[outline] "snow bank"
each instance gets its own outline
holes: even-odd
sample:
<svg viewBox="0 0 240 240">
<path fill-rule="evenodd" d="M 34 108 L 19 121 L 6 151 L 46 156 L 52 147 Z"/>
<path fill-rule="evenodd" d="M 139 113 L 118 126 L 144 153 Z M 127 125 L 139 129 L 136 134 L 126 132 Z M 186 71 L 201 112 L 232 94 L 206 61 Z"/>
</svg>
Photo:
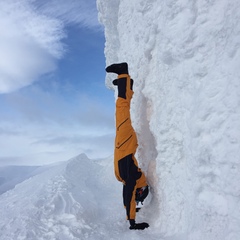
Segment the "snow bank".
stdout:
<svg viewBox="0 0 240 240">
<path fill-rule="evenodd" d="M 66 162 L 42 167 L 35 172 L 36 175 L 15 186 L 15 188 L 1 195 L 0 196 L 0 239 L 9 240 L 33 239 L 44 240 L 76 240 L 81 239 L 98 240 L 112 239 L 116 240 L 129 239 L 135 239 L 144 240 L 148 236 L 150 231 L 146 231 L 141 233 L 137 233 L 128 229 L 129 225 L 125 219 L 125 209 L 123 208 L 121 196 L 122 188 L 121 184 L 117 182 L 114 175 L 112 158 L 101 160 L 89 160 L 86 155 L 82 154 Z M 152 240 L 156 239 L 157 233 L 152 232 L 152 237 L 147 239 Z M 142 208 L 139 218 L 143 217 L 146 211 Z"/>
<path fill-rule="evenodd" d="M 163 1 L 151 0 L 147 1 L 143 0 L 97 0 L 100 20 L 105 28 L 106 43 L 105 47 L 106 65 L 116 62 L 128 61 L 130 74 L 135 81 L 134 89 L 135 93 L 132 104 L 132 114 L 133 124 L 138 134 L 139 142 L 138 159 L 147 176 L 152 189 L 153 198 L 152 205 L 149 209 L 149 219 L 154 219 L 154 229 L 159 231 L 160 235 L 176 237 L 178 239 L 205 240 L 236 240 L 240 238 L 240 98 L 240 71 L 239 67 L 240 59 L 240 4 L 239 0 L 226 1 L 181 0 L 173 0 Z M 117 76 L 109 74 L 106 79 L 106 84 L 109 88 L 113 88 L 111 81 Z"/>
</svg>

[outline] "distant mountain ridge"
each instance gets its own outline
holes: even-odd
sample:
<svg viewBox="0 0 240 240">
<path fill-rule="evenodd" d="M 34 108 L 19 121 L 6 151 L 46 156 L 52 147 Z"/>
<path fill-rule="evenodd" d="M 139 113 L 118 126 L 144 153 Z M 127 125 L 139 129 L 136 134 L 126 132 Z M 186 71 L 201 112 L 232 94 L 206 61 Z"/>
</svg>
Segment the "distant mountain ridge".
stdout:
<svg viewBox="0 0 240 240">
<path fill-rule="evenodd" d="M 15 185 L 20 183 L 33 175 L 34 175 L 35 170 L 36 170 L 40 167 L 36 166 L 7 166 L 5 167 L 0 167 L 0 195 L 9 190 L 15 187 Z"/>
</svg>

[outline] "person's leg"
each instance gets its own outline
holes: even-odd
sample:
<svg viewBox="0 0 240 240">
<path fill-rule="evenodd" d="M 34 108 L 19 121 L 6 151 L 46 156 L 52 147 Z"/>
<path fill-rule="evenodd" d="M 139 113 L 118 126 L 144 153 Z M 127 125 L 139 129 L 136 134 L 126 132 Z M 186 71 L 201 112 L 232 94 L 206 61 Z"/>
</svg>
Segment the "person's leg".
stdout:
<svg viewBox="0 0 240 240">
<path fill-rule="evenodd" d="M 126 214 L 130 224 L 130 229 L 140 229 L 142 230 L 149 227 L 149 224 L 144 222 L 142 223 L 137 223 L 135 222 L 136 214 L 136 195 L 139 196 L 136 194 L 137 186 L 137 181 L 140 180 L 143 184 L 143 179 L 145 179 L 145 176 L 135 163 L 134 158 L 132 154 L 131 154 L 127 156 L 126 156 L 122 159 L 118 161 L 119 170 L 119 174 L 124 183 L 123 190 L 123 202 L 126 209 Z M 149 187 L 145 183 L 145 187 Z"/>
<path fill-rule="evenodd" d="M 132 126 L 130 111 L 131 99 L 133 94 L 132 87 L 132 81 L 129 75 L 125 74 L 118 75 L 118 84 L 117 82 L 118 90 L 118 97 L 116 103 L 116 131 L 115 146 L 115 150 L 114 154 L 116 163 L 121 159 L 130 154 L 135 154 L 137 147 L 137 139 L 136 134 Z"/>
<path fill-rule="evenodd" d="M 123 202 L 126 209 L 126 213 L 127 217 L 128 220 L 133 219 L 135 219 L 136 209 L 136 204 L 135 200 L 136 192 L 137 185 L 136 184 L 137 180 L 140 179 L 143 173 L 141 171 L 135 164 L 132 157 L 132 154 L 131 154 L 127 156 L 118 161 L 118 164 L 119 174 L 124 183 L 123 192 Z"/>
<path fill-rule="evenodd" d="M 141 171 L 142 173 L 141 177 L 136 181 L 136 186 L 137 188 L 141 188 L 147 186 L 147 183 L 145 174 Z M 138 166 L 138 163 L 134 155 L 132 155 L 132 159 L 133 159 L 135 165 Z"/>
</svg>

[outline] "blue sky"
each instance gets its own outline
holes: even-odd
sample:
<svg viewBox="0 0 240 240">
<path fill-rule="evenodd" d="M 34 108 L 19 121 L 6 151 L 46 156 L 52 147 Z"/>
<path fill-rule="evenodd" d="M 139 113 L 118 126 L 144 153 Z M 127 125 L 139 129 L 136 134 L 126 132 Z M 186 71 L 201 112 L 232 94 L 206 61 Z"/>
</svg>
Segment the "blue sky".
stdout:
<svg viewBox="0 0 240 240">
<path fill-rule="evenodd" d="M 105 87 L 105 75 L 104 36 L 103 27 L 98 24 L 96 4 L 94 0 L 83 1 L 79 0 L 64 1 L 60 0 L 39 0 L 35 1 L 29 0 L 6 0 L 0 2 L 0 49 L 1 53 L 0 60 L 0 165 L 34 165 L 45 164 L 68 159 L 83 152 L 92 158 L 101 158 L 113 154 L 114 126 L 114 93 Z"/>
</svg>

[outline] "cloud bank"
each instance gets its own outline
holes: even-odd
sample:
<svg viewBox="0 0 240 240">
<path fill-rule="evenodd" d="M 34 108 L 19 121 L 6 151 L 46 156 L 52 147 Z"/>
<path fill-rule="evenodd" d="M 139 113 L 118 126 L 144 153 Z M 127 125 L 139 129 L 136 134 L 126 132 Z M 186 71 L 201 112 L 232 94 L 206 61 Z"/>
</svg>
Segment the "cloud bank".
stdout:
<svg viewBox="0 0 240 240">
<path fill-rule="evenodd" d="M 0 161 L 0 165 L 39 165 L 68 159 L 83 152 L 93 158 L 99 158 L 111 155 L 113 150 L 114 135 L 115 131 L 114 126 L 114 121 L 111 110 L 104 107 L 101 102 L 96 99 L 91 99 L 87 98 L 77 91 L 66 99 L 62 97 L 63 88 L 58 91 L 45 91 L 34 84 L 16 92 L 10 93 L 1 98 L 3 105 L 9 109 L 1 108 L 0 115 L 0 144 L 1 148 Z"/>
</svg>

